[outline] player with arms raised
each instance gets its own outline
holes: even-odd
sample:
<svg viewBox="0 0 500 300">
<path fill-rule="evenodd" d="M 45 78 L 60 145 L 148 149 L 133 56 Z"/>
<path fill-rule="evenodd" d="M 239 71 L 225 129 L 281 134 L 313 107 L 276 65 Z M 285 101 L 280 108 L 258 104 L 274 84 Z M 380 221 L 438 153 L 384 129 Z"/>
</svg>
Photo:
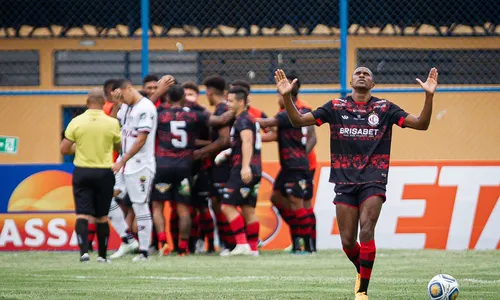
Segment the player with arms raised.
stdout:
<svg viewBox="0 0 500 300">
<path fill-rule="evenodd" d="M 345 253 L 357 269 L 358 275 L 355 288 L 356 300 L 366 300 L 368 287 L 376 252 L 374 237 L 374 231 L 385 197 L 390 155 L 392 128 L 394 124 L 419 130 L 427 130 L 431 119 L 433 98 L 438 82 L 438 73 L 436 68 L 431 69 L 426 82 L 416 79 L 425 91 L 425 104 L 419 116 L 410 115 L 395 104 L 372 96 L 371 89 L 375 86 L 372 73 L 367 67 L 359 67 L 353 72 L 351 84 L 354 93 L 344 99 L 336 99 L 328 102 L 311 113 L 301 114 L 296 108 L 290 96 L 294 82 L 290 83 L 287 79 L 283 70 L 276 70 L 275 79 L 279 93 L 283 95 L 286 109 L 293 125 L 299 127 L 316 124 L 318 126 L 329 122 L 331 137 L 331 167 L 330 182 L 335 183 L 335 193 L 336 214 L 343 248 Z M 360 244 L 357 243 L 358 223 L 360 227 L 359 237 Z"/>
</svg>

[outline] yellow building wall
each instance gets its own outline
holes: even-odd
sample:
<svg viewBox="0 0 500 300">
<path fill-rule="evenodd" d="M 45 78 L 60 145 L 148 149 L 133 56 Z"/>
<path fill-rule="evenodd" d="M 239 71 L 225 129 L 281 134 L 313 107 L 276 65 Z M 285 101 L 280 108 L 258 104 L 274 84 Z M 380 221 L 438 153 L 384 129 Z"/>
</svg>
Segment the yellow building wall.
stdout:
<svg viewBox="0 0 500 300">
<path fill-rule="evenodd" d="M 438 93 L 435 98 L 434 113 L 430 129 L 424 132 L 395 128 L 393 137 L 392 156 L 393 160 L 432 160 L 436 159 L 467 160 L 500 160 L 500 122 L 498 116 L 500 109 L 500 93 Z M 0 154 L 0 163 L 58 163 L 63 161 L 58 149 L 62 127 L 62 106 L 85 105 L 85 96 L 0 96 L 0 136 L 16 136 L 20 138 L 18 155 L 8 155 Z M 182 42 L 185 51 L 198 50 L 289 49 L 338 48 L 339 44 L 335 37 L 233 37 L 229 38 L 151 38 L 150 43 L 150 50 L 176 50 L 176 42 Z M 40 85 L 37 89 L 85 89 L 89 87 L 54 87 L 54 76 L 53 53 L 58 50 L 140 50 L 140 40 L 122 39 L 95 40 L 96 44 L 92 47 L 82 46 L 79 39 L 27 39 L 25 40 L 5 40 L 0 43 L 0 50 L 38 50 L 40 54 Z M 500 37 L 456 38 L 422 37 L 360 37 L 355 36 L 348 39 L 348 73 L 352 72 L 356 65 L 356 52 L 358 48 L 441 49 L 497 49 L 500 44 Z M 423 94 L 390 93 L 374 95 L 380 97 L 386 97 L 411 113 L 418 114 L 423 104 Z M 317 129 L 318 143 L 316 150 L 320 161 L 329 161 L 329 135 L 327 125 Z M 276 95 L 252 95 L 252 103 L 272 116 L 277 110 Z M 339 95 L 305 95 L 301 97 L 315 107 L 322 105 L 327 100 Z M 278 159 L 275 143 L 265 144 L 263 154 L 264 160 L 273 161 Z M 325 86 L 311 85 L 302 88 L 338 88 L 338 85 Z M 36 89 L 31 87 L 0 87 L 0 90 L 26 89 Z M 331 68 L 339 68 L 333 64 Z"/>
<path fill-rule="evenodd" d="M 393 137 L 392 160 L 500 160 L 500 119 L 497 114 L 500 109 L 500 99 L 497 94 L 487 93 L 461 94 L 451 93 L 438 93 L 435 97 L 434 114 L 429 131 L 417 131 L 395 127 Z M 0 163 L 58 163 L 63 161 L 58 149 L 62 125 L 62 106 L 85 105 L 85 96 L 29 96 L 27 97 L 0 97 L 0 135 L 20 137 L 19 150 L 17 155 L 0 155 Z M 380 94 L 375 96 L 386 97 L 399 105 L 410 113 L 418 114 L 423 104 L 423 93 L 421 94 Z M 320 161 L 329 161 L 329 127 L 325 125 L 316 129 L 318 140 L 316 150 Z M 252 104 L 263 109 L 268 115 L 273 115 L 277 112 L 276 95 L 252 95 Z M 263 158 L 267 161 L 274 161 L 278 159 L 276 142 L 263 145 Z M 329 95 L 303 95 L 302 98 L 314 107 L 320 106 L 333 97 Z M 207 103 L 204 98 L 201 103 Z"/>
</svg>

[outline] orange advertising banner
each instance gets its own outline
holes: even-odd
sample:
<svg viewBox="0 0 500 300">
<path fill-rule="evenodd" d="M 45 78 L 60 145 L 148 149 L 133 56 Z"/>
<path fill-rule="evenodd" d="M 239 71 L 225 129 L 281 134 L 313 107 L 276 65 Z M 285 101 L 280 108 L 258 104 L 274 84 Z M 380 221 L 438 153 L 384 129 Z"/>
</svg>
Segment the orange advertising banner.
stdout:
<svg viewBox="0 0 500 300">
<path fill-rule="evenodd" d="M 500 249 L 500 161 L 450 162 L 395 162 L 391 164 L 387 196 L 376 230 L 377 247 L 396 249 Z M 74 230 L 74 212 L 71 183 L 72 165 L 0 166 L 0 179 L 4 183 L 0 188 L 0 250 L 77 250 L 77 245 Z M 290 245 L 289 229 L 270 202 L 274 180 L 279 170 L 279 163 L 263 163 L 263 173 L 256 212 L 261 224 L 259 237 L 263 244 L 263 249 L 282 249 Z M 319 163 L 315 178 L 314 208 L 317 222 L 318 249 L 340 249 L 340 239 L 335 220 L 335 207 L 332 202 L 335 195 L 333 191 L 334 185 L 328 182 L 330 169 L 328 163 Z M 109 249 L 116 249 L 120 242 L 118 235 L 112 230 Z M 167 206 L 164 216 L 169 217 L 170 211 Z"/>
</svg>

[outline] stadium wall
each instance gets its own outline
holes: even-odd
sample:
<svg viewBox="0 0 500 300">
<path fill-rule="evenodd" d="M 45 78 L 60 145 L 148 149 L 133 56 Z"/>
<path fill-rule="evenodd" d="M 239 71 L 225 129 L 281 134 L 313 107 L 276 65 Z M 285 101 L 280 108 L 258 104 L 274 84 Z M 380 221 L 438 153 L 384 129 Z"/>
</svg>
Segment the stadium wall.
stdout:
<svg viewBox="0 0 500 300">
<path fill-rule="evenodd" d="M 489 93 L 438 93 L 435 98 L 434 114 L 430 129 L 424 132 L 398 128 L 395 125 L 393 135 L 392 160 L 499 160 L 500 138 L 500 120 L 496 114 L 500 109 L 500 101 Z M 58 153 L 62 127 L 62 106 L 85 106 L 85 96 L 17 96 L 15 97 L 0 97 L 0 135 L 15 136 L 20 138 L 18 155 L 0 155 L 0 164 L 37 163 L 62 163 L 62 156 Z M 423 104 L 423 94 L 400 94 L 392 93 L 376 95 L 393 101 L 409 112 L 418 114 Z M 329 129 L 327 125 L 316 129 L 318 140 L 316 149 L 319 161 L 329 161 Z M 277 112 L 276 95 L 252 95 L 252 104 L 263 109 L 267 114 L 272 115 Z M 276 143 L 264 144 L 264 161 L 278 161 L 278 155 Z M 315 107 L 322 105 L 333 95 L 305 95 L 301 97 Z M 202 102 L 206 104 L 205 96 L 201 96 Z"/>
</svg>

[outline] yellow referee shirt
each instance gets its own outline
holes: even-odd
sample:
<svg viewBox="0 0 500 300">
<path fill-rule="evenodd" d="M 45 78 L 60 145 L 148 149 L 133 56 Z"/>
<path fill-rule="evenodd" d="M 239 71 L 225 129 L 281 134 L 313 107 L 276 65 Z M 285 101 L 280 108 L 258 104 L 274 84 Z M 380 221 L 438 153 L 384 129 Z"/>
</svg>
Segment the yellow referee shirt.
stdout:
<svg viewBox="0 0 500 300">
<path fill-rule="evenodd" d="M 86 112 L 74 118 L 69 124 L 65 132 L 65 138 L 75 143 L 76 145 L 74 165 L 78 167 L 91 168 L 111 168 L 113 164 L 113 156 L 114 144 L 120 143 L 121 139 L 120 127 L 117 119 L 107 116 L 102 110 L 96 109 L 87 109 Z"/>
</svg>

